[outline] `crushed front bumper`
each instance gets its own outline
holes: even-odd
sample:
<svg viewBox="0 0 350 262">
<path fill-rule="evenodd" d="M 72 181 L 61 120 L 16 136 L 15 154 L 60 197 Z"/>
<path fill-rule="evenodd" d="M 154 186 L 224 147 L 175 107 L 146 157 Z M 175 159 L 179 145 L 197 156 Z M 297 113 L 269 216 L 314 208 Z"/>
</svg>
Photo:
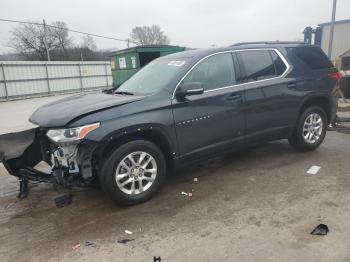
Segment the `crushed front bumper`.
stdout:
<svg viewBox="0 0 350 262">
<path fill-rule="evenodd" d="M 28 170 L 28 174 L 32 175 L 37 172 L 32 168 L 47 157 L 43 156 L 42 148 L 42 144 L 40 140 L 40 133 L 38 128 L 33 128 L 25 131 L 0 135 L 0 162 L 2 162 L 7 170 L 10 174 L 18 177 L 22 177 Z M 38 171 L 37 173 L 38 177 L 48 178 L 49 174 L 42 172 Z"/>
<path fill-rule="evenodd" d="M 39 127 L 15 133 L 0 135 L 0 162 L 2 162 L 8 173 L 23 180 L 32 180 L 42 182 L 50 182 L 65 186 L 74 186 L 85 185 L 92 181 L 94 175 L 92 161 L 93 152 L 96 146 L 95 144 L 84 140 L 78 143 L 61 146 L 53 143 L 47 138 L 46 134 L 47 130 L 42 129 Z M 43 161 L 51 167 L 51 172 L 44 172 L 37 169 L 36 166 Z"/>
</svg>

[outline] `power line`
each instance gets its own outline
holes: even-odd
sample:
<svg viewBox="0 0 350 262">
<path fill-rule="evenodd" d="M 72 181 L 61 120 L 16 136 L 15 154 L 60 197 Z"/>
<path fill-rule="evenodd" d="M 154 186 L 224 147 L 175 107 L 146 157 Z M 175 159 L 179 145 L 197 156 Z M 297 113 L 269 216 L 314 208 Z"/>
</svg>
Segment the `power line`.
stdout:
<svg viewBox="0 0 350 262">
<path fill-rule="evenodd" d="M 69 29 L 67 28 L 50 25 L 45 25 L 46 27 L 48 27 L 65 30 L 67 31 L 91 36 L 96 37 L 112 40 L 120 41 L 129 43 L 131 42 L 136 43 L 129 39 L 122 39 L 106 36 L 89 33 L 84 32 L 76 30 Z M 36 22 L 30 22 L 14 20 L 6 19 L 1 19 L 0 17 L 0 21 L 5 22 L 19 23 L 24 24 L 28 24 L 44 26 L 43 24 Z"/>
</svg>

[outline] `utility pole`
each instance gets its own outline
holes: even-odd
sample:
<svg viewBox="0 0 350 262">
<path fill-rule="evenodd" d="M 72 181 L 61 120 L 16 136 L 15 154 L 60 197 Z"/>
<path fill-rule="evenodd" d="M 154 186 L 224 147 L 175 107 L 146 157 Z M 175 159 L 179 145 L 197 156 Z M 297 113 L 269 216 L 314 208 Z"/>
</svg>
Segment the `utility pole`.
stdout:
<svg viewBox="0 0 350 262">
<path fill-rule="evenodd" d="M 43 39 L 47 55 L 47 61 L 50 61 L 50 55 L 49 50 L 46 39 L 47 34 L 46 33 L 46 26 L 45 19 L 43 19 L 43 21 L 44 35 Z"/>
<path fill-rule="evenodd" d="M 129 48 L 130 44 L 130 39 L 128 37 L 127 42 L 127 48 Z"/>
<path fill-rule="evenodd" d="M 333 0 L 332 18 L 331 23 L 330 34 L 329 43 L 328 52 L 328 56 L 331 60 L 332 50 L 333 41 L 334 29 L 335 22 L 336 10 L 337 0 Z"/>
</svg>

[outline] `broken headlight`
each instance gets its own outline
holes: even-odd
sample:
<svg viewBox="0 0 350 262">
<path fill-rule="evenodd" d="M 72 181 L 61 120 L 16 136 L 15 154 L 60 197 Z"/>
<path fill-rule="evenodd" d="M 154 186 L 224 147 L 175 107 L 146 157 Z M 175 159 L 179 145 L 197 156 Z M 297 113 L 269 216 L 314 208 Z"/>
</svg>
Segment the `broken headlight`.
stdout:
<svg viewBox="0 0 350 262">
<path fill-rule="evenodd" d="M 100 125 L 100 123 L 95 123 L 93 124 L 86 125 L 84 126 L 65 129 L 52 129 L 47 132 L 47 136 L 53 141 L 56 143 L 66 143 L 79 141 L 83 139 L 87 134 L 101 126 Z"/>
</svg>

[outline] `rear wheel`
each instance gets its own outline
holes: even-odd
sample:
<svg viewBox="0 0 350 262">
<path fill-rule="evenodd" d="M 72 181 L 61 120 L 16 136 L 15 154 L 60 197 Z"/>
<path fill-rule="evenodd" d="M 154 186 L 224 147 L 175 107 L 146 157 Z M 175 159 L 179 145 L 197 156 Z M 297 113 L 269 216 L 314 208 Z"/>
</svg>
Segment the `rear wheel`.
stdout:
<svg viewBox="0 0 350 262">
<path fill-rule="evenodd" d="M 127 205 L 131 205 L 143 202 L 149 199 L 158 192 L 165 177 L 166 173 L 166 162 L 162 152 L 155 144 L 145 140 L 135 140 L 118 147 L 104 163 L 101 170 L 100 175 L 101 186 L 107 195 L 113 200 L 121 204 Z"/>
<path fill-rule="evenodd" d="M 290 144 L 295 148 L 300 151 L 308 151 L 315 150 L 323 141 L 326 134 L 327 124 L 327 117 L 323 109 L 317 106 L 311 106 L 304 110 L 304 111 L 299 118 L 297 126 L 293 134 L 289 140 Z"/>
</svg>

